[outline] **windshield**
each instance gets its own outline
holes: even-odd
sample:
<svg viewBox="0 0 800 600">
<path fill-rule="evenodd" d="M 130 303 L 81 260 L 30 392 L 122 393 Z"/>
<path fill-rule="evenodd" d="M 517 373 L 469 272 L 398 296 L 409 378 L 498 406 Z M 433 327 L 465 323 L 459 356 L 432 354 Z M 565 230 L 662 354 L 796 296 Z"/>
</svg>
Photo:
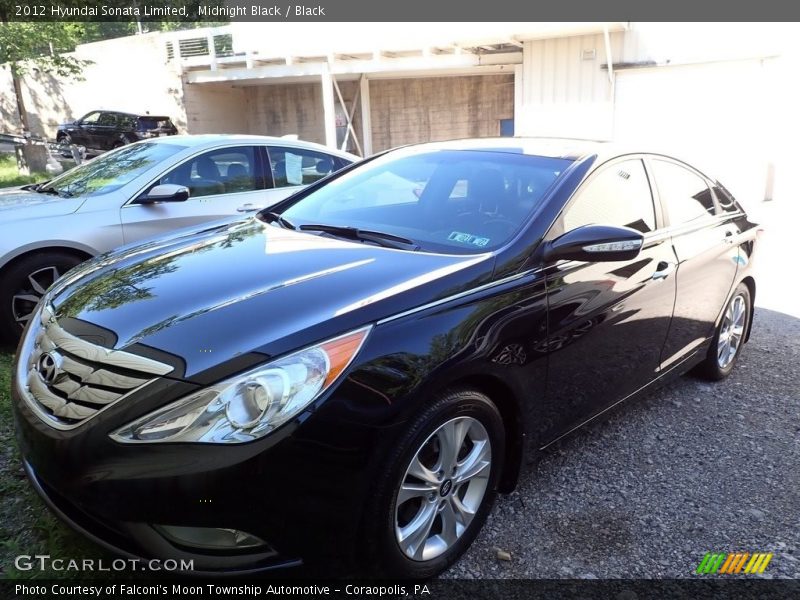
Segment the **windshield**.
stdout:
<svg viewBox="0 0 800 600">
<path fill-rule="evenodd" d="M 497 248 L 510 239 L 522 226 L 550 187 L 572 161 L 501 151 L 445 150 L 413 155 L 392 153 L 369 162 L 328 183 L 283 211 L 281 216 L 295 226 L 302 228 L 313 223 L 387 233 L 411 240 L 424 250 L 454 253 L 479 253 Z"/>
<path fill-rule="evenodd" d="M 156 164 L 186 148 L 180 145 L 148 142 L 129 145 L 85 163 L 66 172 L 38 190 L 42 192 L 54 192 L 66 197 L 77 196 L 97 196 L 117 190 Z"/>
</svg>

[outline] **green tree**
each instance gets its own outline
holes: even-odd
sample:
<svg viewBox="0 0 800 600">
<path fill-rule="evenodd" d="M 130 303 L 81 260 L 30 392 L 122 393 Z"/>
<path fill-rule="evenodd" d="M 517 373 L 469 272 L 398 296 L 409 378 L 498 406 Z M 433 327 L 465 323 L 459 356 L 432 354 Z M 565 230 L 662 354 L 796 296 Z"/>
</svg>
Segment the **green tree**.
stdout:
<svg viewBox="0 0 800 600">
<path fill-rule="evenodd" d="M 22 91 L 22 78 L 26 72 L 34 68 L 44 73 L 48 73 L 64 77 L 74 77 L 79 75 L 86 63 L 68 54 L 72 51 L 83 33 L 82 25 L 76 23 L 54 22 L 9 22 L 8 3 L 3 0 L 0 4 L 0 65 L 10 70 L 16 102 L 17 111 L 24 136 L 32 134 Z M 22 174 L 29 174 L 35 171 L 44 172 L 47 154 L 43 147 L 28 143 L 17 152 L 18 166 Z"/>
<path fill-rule="evenodd" d="M 22 77 L 34 67 L 44 73 L 49 73 L 63 77 L 78 77 L 86 63 L 66 53 L 72 52 L 83 34 L 83 25 L 78 23 L 52 22 L 9 22 L 4 7 L 0 4 L 0 63 L 11 71 L 19 118 L 24 132 L 29 132 L 30 128 L 21 88 Z"/>
</svg>

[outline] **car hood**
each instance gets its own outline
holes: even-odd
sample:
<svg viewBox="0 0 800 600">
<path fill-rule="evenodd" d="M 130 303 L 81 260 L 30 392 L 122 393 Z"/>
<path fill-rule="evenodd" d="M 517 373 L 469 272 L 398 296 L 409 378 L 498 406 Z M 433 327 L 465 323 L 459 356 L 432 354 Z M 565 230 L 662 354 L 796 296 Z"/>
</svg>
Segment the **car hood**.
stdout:
<svg viewBox="0 0 800 600">
<path fill-rule="evenodd" d="M 61 322 L 87 322 L 113 332 L 113 346 L 118 349 L 140 344 L 170 354 L 186 367 L 174 376 L 205 383 L 227 373 L 226 364 L 242 366 L 242 355 L 252 364 L 457 292 L 491 275 L 491 255 L 444 255 L 397 250 L 282 229 L 253 219 L 159 240 L 99 257 L 74 271 L 53 289 L 51 301 Z"/>
<path fill-rule="evenodd" d="M 6 190 L 0 190 L 0 212 L 2 216 L 0 220 L 3 223 L 25 219 L 47 216 L 57 216 L 69 214 L 78 209 L 83 202 L 84 198 L 64 198 L 49 194 L 42 194 L 19 188 L 13 188 Z"/>
</svg>

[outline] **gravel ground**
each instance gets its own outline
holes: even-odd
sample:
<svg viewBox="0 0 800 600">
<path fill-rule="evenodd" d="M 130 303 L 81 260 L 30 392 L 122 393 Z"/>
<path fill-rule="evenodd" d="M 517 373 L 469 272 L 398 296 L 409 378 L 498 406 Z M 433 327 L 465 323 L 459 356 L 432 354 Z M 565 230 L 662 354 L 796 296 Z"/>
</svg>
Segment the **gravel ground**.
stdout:
<svg viewBox="0 0 800 600">
<path fill-rule="evenodd" d="M 769 225 L 759 260 L 759 288 L 753 332 L 731 377 L 713 385 L 687 376 L 639 400 L 621 407 L 608 421 L 593 425 L 559 444 L 523 474 L 517 492 L 499 499 L 483 531 L 466 555 L 443 576 L 455 578 L 690 578 L 706 552 L 775 552 L 763 577 L 800 578 L 800 335 L 800 306 L 797 302 L 797 285 L 785 266 L 790 237 L 784 231 L 785 211 L 763 206 L 760 221 Z M 510 560 L 497 559 L 498 550 L 510 553 Z"/>
</svg>

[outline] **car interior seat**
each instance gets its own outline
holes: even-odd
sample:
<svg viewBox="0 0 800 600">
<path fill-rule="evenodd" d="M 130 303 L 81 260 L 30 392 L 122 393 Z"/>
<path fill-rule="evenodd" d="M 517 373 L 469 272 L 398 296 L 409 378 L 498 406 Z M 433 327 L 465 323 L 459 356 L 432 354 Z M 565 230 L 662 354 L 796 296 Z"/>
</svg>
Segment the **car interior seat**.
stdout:
<svg viewBox="0 0 800 600">
<path fill-rule="evenodd" d="M 225 193 L 226 189 L 218 168 L 215 162 L 207 156 L 200 156 L 194 164 L 197 176 L 191 178 L 189 186 L 191 196 L 200 196 Z"/>
<path fill-rule="evenodd" d="M 227 169 L 225 179 L 225 188 L 226 192 L 235 192 L 253 190 L 255 188 L 252 176 L 247 166 L 242 163 L 231 163 Z"/>
<path fill-rule="evenodd" d="M 469 178 L 467 192 L 468 200 L 480 213 L 494 215 L 504 214 L 506 190 L 504 176 L 499 170 L 486 168 L 477 172 Z"/>
</svg>

